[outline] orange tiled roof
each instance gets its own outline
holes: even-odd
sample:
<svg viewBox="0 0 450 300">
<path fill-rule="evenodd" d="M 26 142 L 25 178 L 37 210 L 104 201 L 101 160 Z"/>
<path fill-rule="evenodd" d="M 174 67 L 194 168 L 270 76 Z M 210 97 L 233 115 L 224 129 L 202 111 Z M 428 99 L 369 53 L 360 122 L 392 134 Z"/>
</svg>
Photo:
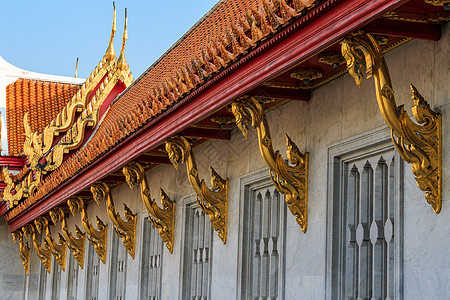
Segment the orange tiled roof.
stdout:
<svg viewBox="0 0 450 300">
<path fill-rule="evenodd" d="M 10 156 L 17 156 L 22 155 L 24 140 L 25 142 L 23 121 L 25 113 L 30 110 L 29 121 L 33 131 L 37 130 L 42 131 L 46 125 L 48 125 L 63 107 L 79 89 L 79 85 L 24 79 L 19 79 L 6 87 L 6 113 L 8 141 L 8 151 Z"/>
<path fill-rule="evenodd" d="M 7 221 L 15 217 L 72 177 L 79 173 L 82 169 L 101 156 L 150 120 L 164 111 L 204 83 L 213 75 L 221 71 L 249 51 L 258 46 L 259 42 L 276 32 L 280 30 L 294 18 L 301 15 L 303 11 L 314 5 L 319 0 L 298 0 L 290 1 L 288 6 L 286 0 L 273 0 L 274 4 L 267 5 L 267 0 L 223 0 L 218 4 L 157 62 L 152 66 L 112 104 L 107 114 L 92 139 L 70 157 L 56 170 L 43 179 L 39 185 L 36 193 L 26 199 L 4 216 Z"/>
</svg>

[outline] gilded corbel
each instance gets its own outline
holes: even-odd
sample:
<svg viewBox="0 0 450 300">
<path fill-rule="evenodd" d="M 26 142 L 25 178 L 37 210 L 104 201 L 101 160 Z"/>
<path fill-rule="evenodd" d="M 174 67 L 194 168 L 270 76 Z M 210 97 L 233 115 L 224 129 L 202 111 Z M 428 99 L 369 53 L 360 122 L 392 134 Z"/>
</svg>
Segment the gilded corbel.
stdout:
<svg viewBox="0 0 450 300">
<path fill-rule="evenodd" d="M 124 204 L 125 220 L 122 219 L 115 209 L 114 203 L 112 199 L 108 185 L 103 182 L 98 182 L 91 186 L 91 192 L 95 201 L 99 202 L 101 198 L 105 198 L 107 203 L 107 211 L 110 218 L 114 225 L 114 229 L 117 235 L 122 238 L 122 241 L 126 249 L 132 258 L 134 259 L 135 252 L 136 232 L 136 226 L 137 218 L 135 214 L 133 214 L 126 204 Z"/>
<path fill-rule="evenodd" d="M 246 139 L 250 127 L 257 129 L 260 152 L 268 167 L 271 178 L 275 186 L 279 192 L 285 195 L 287 205 L 290 211 L 294 216 L 302 231 L 305 233 L 307 229 L 308 186 L 308 153 L 302 154 L 299 150 L 294 142 L 286 134 L 287 156 L 290 164 L 286 163 L 279 151 L 273 151 L 272 141 L 267 121 L 261 104 L 253 97 L 244 97 L 235 101 L 232 105 L 232 111 L 235 116 L 237 125 Z"/>
<path fill-rule="evenodd" d="M 67 243 L 68 248 L 69 248 L 80 267 L 83 269 L 84 263 L 85 238 L 85 233 L 80 230 L 78 226 L 75 226 L 75 238 L 69 231 L 66 218 L 65 213 L 60 207 L 54 207 L 49 213 L 53 223 L 56 225 L 60 221 L 62 225 L 62 233 Z"/>
<path fill-rule="evenodd" d="M 218 233 L 224 244 L 226 243 L 227 235 L 228 194 L 228 179 L 225 180 L 221 178 L 213 168 L 211 168 L 211 181 L 212 189 L 209 189 L 204 181 L 199 179 L 198 171 L 190 143 L 187 139 L 182 136 L 176 136 L 167 140 L 165 147 L 171 162 L 178 171 L 179 163 L 186 162 L 188 177 L 191 184 L 197 196 L 197 201 L 204 213 L 208 215 L 213 227 Z"/>
<path fill-rule="evenodd" d="M 412 165 L 412 170 L 418 185 L 421 190 L 425 191 L 425 198 L 435 212 L 439 213 L 441 209 L 442 181 L 442 126 L 441 115 L 431 110 L 430 106 L 419 93 L 415 87 L 411 85 L 413 105 L 412 110 L 416 122 L 412 121 L 402 105 L 397 107 L 388 68 L 378 44 L 370 34 L 361 31 L 344 39 L 341 50 L 347 64 L 348 71 L 360 87 L 364 78 L 363 71 L 366 67 L 366 78 L 373 76 L 375 84 L 375 90 L 379 108 L 386 123 L 391 130 L 391 136 L 396 148 L 403 159 Z"/>
<path fill-rule="evenodd" d="M 28 238 L 28 236 L 32 236 L 33 245 L 34 245 L 36 252 L 37 257 L 39 258 L 47 271 L 50 275 L 51 269 L 51 261 L 52 251 L 51 247 L 44 238 L 43 242 L 45 247 L 43 248 L 38 240 L 38 238 L 36 235 L 35 228 L 30 224 L 26 224 L 22 229 L 25 238 Z"/>
<path fill-rule="evenodd" d="M 66 254 L 66 241 L 59 232 L 58 235 L 58 244 L 53 238 L 49 226 L 49 222 L 47 218 L 42 216 L 40 216 L 34 220 L 35 225 L 38 232 L 44 234 L 44 230 L 45 232 L 44 239 L 46 240 L 47 244 L 49 244 L 53 254 L 57 262 L 60 266 L 63 272 L 65 270 Z"/>
<path fill-rule="evenodd" d="M 24 234 L 19 230 L 18 230 L 14 232 L 13 231 L 12 235 L 14 243 L 15 243 L 19 242 L 20 256 L 20 257 L 22 261 L 23 267 L 26 273 L 26 275 L 29 275 L 30 257 L 31 250 L 28 243 L 26 236 L 24 241 Z"/>
<path fill-rule="evenodd" d="M 149 218 L 154 226 L 158 229 L 160 235 L 168 250 L 173 253 L 174 230 L 175 212 L 175 202 L 172 201 L 162 189 L 160 189 L 161 201 L 163 208 L 159 207 L 155 200 L 151 198 L 150 191 L 147 180 L 145 177 L 144 168 L 138 163 L 133 161 L 125 165 L 122 170 L 127 182 L 132 190 L 135 184 L 140 184 L 141 194 L 142 200 L 148 211 Z"/>
<path fill-rule="evenodd" d="M 81 214 L 81 220 L 84 228 L 87 234 L 88 241 L 94 246 L 94 248 L 101 261 L 105 264 L 106 262 L 107 238 L 107 225 L 104 224 L 101 219 L 97 216 L 97 229 L 90 223 L 86 212 L 84 200 L 79 197 L 73 197 L 69 199 L 68 198 L 67 203 L 72 214 L 75 215 L 78 210 Z M 94 198 L 95 201 L 99 200 Z M 96 203 L 99 204 L 99 202 Z"/>
</svg>

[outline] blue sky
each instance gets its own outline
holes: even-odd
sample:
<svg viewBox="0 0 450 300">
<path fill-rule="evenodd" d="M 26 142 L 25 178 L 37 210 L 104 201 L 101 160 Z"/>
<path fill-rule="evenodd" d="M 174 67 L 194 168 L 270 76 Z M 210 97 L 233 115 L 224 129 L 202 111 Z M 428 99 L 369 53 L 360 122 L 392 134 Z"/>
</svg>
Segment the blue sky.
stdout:
<svg viewBox="0 0 450 300">
<path fill-rule="evenodd" d="M 56 0 L 22 1 L 0 0 L 0 27 L 2 31 L 0 43 L 0 56 L 13 65 L 26 70 L 54 75 L 73 76 L 75 67 L 76 58 L 79 56 L 78 77 L 87 77 L 103 56 L 108 44 L 110 35 L 113 15 L 112 1 L 100 0 L 54 1 Z M 154 0 L 142 1 L 131 0 L 125 1 L 115 1 L 117 13 L 117 30 L 114 42 L 116 53 L 120 52 L 124 20 L 124 8 L 128 8 L 128 40 L 126 46 L 126 58 L 135 79 L 141 74 L 207 12 L 216 4 L 218 0 L 187 0 L 158 1 Z"/>
</svg>

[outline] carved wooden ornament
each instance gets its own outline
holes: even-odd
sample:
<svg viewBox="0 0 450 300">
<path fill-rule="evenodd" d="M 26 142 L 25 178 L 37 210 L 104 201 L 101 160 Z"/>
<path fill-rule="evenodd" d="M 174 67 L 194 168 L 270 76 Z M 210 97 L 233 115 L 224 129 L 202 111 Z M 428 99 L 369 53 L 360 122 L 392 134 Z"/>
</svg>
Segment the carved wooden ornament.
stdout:
<svg viewBox="0 0 450 300">
<path fill-rule="evenodd" d="M 91 192 L 95 201 L 99 202 L 101 198 L 105 198 L 107 203 L 107 211 L 110 218 L 114 225 L 114 230 L 119 237 L 121 238 L 124 245 L 131 257 L 134 259 L 135 252 L 136 232 L 136 226 L 137 218 L 135 213 L 134 215 L 125 203 L 124 205 L 125 219 L 124 221 L 116 211 L 115 208 L 108 185 L 103 182 L 98 182 L 91 186 Z"/>
<path fill-rule="evenodd" d="M 59 222 L 61 222 L 63 235 L 67 243 L 67 245 L 82 270 L 83 269 L 84 263 L 85 238 L 85 233 L 80 230 L 78 226 L 75 226 L 76 230 L 75 231 L 75 238 L 68 228 L 66 219 L 64 211 L 59 207 L 54 207 L 49 213 L 53 223 L 56 225 Z"/>
<path fill-rule="evenodd" d="M 148 211 L 149 218 L 154 226 L 159 230 L 159 233 L 168 250 L 173 253 L 174 230 L 175 214 L 175 202 L 172 201 L 162 189 L 160 189 L 162 208 L 159 207 L 155 200 L 150 197 L 150 190 L 145 176 L 144 169 L 139 163 L 133 161 L 127 164 L 123 168 L 123 173 L 130 188 L 137 184 L 140 184 L 142 199 Z"/>
<path fill-rule="evenodd" d="M 237 125 L 247 139 L 249 127 L 256 128 L 258 133 L 258 141 L 261 154 L 266 163 L 269 168 L 270 175 L 273 182 L 278 191 L 286 196 L 286 202 L 290 211 L 294 216 L 302 231 L 306 233 L 307 227 L 308 187 L 308 153 L 302 154 L 292 140 L 286 134 L 287 156 L 289 161 L 292 165 L 287 164 L 279 152 L 273 150 L 272 141 L 269 129 L 262 105 L 253 97 L 244 97 L 232 103 L 232 111 L 235 116 Z"/>
<path fill-rule="evenodd" d="M 411 85 L 413 105 L 412 109 L 416 122 L 412 121 L 402 106 L 397 107 L 388 68 L 378 44 L 370 34 L 360 31 L 344 39 L 342 43 L 342 53 L 347 62 L 347 68 L 359 87 L 364 79 L 363 71 L 365 67 L 367 79 L 373 76 L 375 84 L 375 90 L 380 111 L 386 123 L 391 130 L 391 136 L 395 146 L 402 158 L 412 165 L 412 170 L 420 189 L 425 191 L 425 198 L 436 213 L 440 213 L 442 200 L 442 126 L 441 115 L 431 110 L 430 106 L 419 93 L 415 87 Z"/>
<path fill-rule="evenodd" d="M 101 219 L 97 216 L 97 229 L 90 223 L 87 215 L 84 202 L 82 198 L 78 197 L 73 197 L 68 199 L 67 203 L 71 212 L 74 217 L 78 210 L 81 214 L 81 220 L 84 228 L 87 234 L 88 241 L 94 246 L 95 251 L 101 260 L 105 265 L 106 261 L 107 239 L 107 225 L 104 224 Z"/>
<path fill-rule="evenodd" d="M 226 243 L 227 235 L 228 192 L 228 179 L 225 180 L 221 178 L 213 168 L 211 168 L 211 184 L 213 189 L 209 189 L 204 181 L 199 179 L 198 171 L 192 151 L 190 143 L 182 136 L 176 136 L 167 140 L 165 148 L 169 155 L 169 159 L 177 170 L 180 163 L 186 162 L 188 176 L 190 183 L 197 195 L 197 201 L 204 213 L 208 215 L 213 227 L 218 233 L 224 244 Z"/>
</svg>

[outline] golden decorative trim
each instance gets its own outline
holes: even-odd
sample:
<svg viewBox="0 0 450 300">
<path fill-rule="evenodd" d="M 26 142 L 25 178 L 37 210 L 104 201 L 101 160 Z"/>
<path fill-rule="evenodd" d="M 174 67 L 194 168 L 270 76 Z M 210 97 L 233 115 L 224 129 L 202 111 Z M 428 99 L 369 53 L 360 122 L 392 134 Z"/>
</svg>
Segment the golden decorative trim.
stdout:
<svg viewBox="0 0 450 300">
<path fill-rule="evenodd" d="M 85 233 L 80 230 L 78 226 L 75 226 L 75 232 L 76 238 L 69 231 L 64 211 L 59 207 L 54 207 L 49 213 L 53 223 L 56 225 L 60 221 L 62 225 L 62 233 L 67 243 L 68 248 L 70 249 L 79 266 L 83 269 L 84 263 L 85 238 Z"/>
<path fill-rule="evenodd" d="M 287 164 L 279 152 L 273 151 L 272 141 L 267 121 L 261 104 L 253 97 L 244 97 L 232 103 L 232 109 L 236 119 L 236 124 L 247 140 L 248 131 L 250 126 L 257 129 L 258 133 L 258 141 L 261 154 L 266 163 L 269 168 L 270 175 L 273 182 L 278 191 L 286 196 L 286 202 L 290 211 L 294 216 L 302 231 L 306 233 L 307 227 L 308 187 L 308 153 L 302 154 L 292 140 L 286 134 L 287 156 L 289 161 L 293 166 Z"/>
<path fill-rule="evenodd" d="M 234 128 L 234 119 L 232 116 L 228 115 L 216 115 L 212 117 L 211 116 L 210 120 L 215 123 L 219 124 L 220 128 L 223 129 Z"/>
<path fill-rule="evenodd" d="M 227 235 L 228 194 L 228 179 L 223 180 L 211 166 L 211 181 L 212 189 L 209 189 L 204 181 L 199 179 L 198 172 L 191 146 L 188 140 L 182 136 L 176 136 L 167 140 L 165 147 L 171 162 L 178 171 L 179 163 L 186 162 L 188 177 L 192 187 L 197 195 L 197 201 L 204 213 L 208 215 L 213 227 L 218 233 L 224 244 L 226 243 Z"/>
<path fill-rule="evenodd" d="M 19 242 L 20 256 L 20 257 L 22 261 L 23 267 L 26 273 L 26 275 L 30 275 L 29 274 L 30 256 L 31 250 L 29 246 L 28 241 L 24 241 L 24 234 L 19 230 L 13 232 L 12 235 L 14 243 L 15 243 Z"/>
<path fill-rule="evenodd" d="M 440 6 L 449 5 L 450 0 L 424 0 L 425 3 L 435 6 Z"/>
<path fill-rule="evenodd" d="M 63 272 L 65 271 L 66 255 L 66 242 L 62 235 L 58 234 L 58 243 L 56 243 L 52 236 L 49 226 L 49 222 L 47 218 L 42 216 L 40 216 L 34 220 L 35 225 L 38 232 L 44 234 L 45 229 L 45 234 L 44 238 L 49 245 L 55 258 L 57 262 L 60 266 Z"/>
<path fill-rule="evenodd" d="M 95 251 L 101 260 L 105 265 L 106 261 L 107 241 L 107 227 L 98 216 L 96 217 L 97 221 L 97 229 L 90 223 L 86 212 L 84 200 L 80 197 L 72 197 L 67 200 L 67 203 L 71 212 L 74 217 L 78 210 L 81 214 L 81 220 L 84 228 L 87 234 L 88 241 L 94 246 Z M 99 200 L 94 198 L 95 201 Z M 96 203 L 99 204 L 99 202 Z"/>
<path fill-rule="evenodd" d="M 6 185 L 5 189 L 3 192 L 3 199 L 8 202 L 8 207 L 11 208 L 17 206 L 19 202 L 23 197 L 27 197 L 33 193 L 36 189 L 41 180 L 41 171 L 34 172 L 32 171 L 28 173 L 27 177 L 23 180 L 19 184 L 15 185 L 11 175 L 8 170 L 8 167 L 3 167 L 3 178 Z M 13 189 L 15 192 L 14 194 L 12 193 Z"/>
<path fill-rule="evenodd" d="M 340 52 L 336 51 L 327 51 L 329 52 L 324 52 L 319 54 L 318 62 L 326 64 L 333 66 L 333 68 L 338 68 L 341 64 L 345 63 L 345 59 L 343 57 Z"/>
<path fill-rule="evenodd" d="M 45 247 L 46 248 L 41 248 L 41 243 L 39 242 L 35 232 L 35 228 L 30 224 L 26 224 L 22 229 L 23 232 L 26 239 L 27 237 L 31 235 L 32 236 L 33 244 L 35 248 L 37 257 L 39 258 L 47 271 L 50 275 L 51 269 L 51 261 L 52 251 L 51 247 L 44 238 L 43 242 Z"/>
<path fill-rule="evenodd" d="M 433 24 L 442 24 L 449 21 L 450 17 L 449 12 L 445 10 L 441 11 L 437 11 L 424 14 L 415 13 L 411 12 L 400 12 L 402 11 L 397 12 L 395 11 L 389 12 L 382 16 L 381 18 L 393 20 L 405 21 L 409 22 Z"/>
<path fill-rule="evenodd" d="M 302 68 L 294 71 L 290 73 L 290 77 L 295 79 L 302 80 L 305 85 L 314 80 L 321 78 L 323 75 L 322 71 L 318 69 L 312 68 Z"/>
<path fill-rule="evenodd" d="M 110 218 L 114 225 L 114 229 L 117 235 L 122 238 L 122 242 L 130 255 L 134 260 L 135 251 L 136 233 L 136 226 L 137 218 L 135 214 L 134 215 L 125 203 L 124 205 L 124 209 L 126 221 L 122 219 L 115 209 L 108 185 L 103 182 L 98 182 L 91 186 L 91 191 L 94 200 L 98 203 L 101 198 L 105 198 L 107 203 L 107 211 Z"/>
<path fill-rule="evenodd" d="M 122 170 L 127 182 L 132 190 L 135 184 L 140 184 L 142 199 L 148 211 L 148 215 L 153 225 L 157 228 L 162 239 L 170 253 L 173 253 L 174 232 L 175 212 L 175 202 L 170 199 L 164 191 L 160 188 L 161 201 L 163 208 L 159 207 L 155 200 L 151 198 L 150 191 L 143 167 L 138 163 L 133 161 L 126 164 Z"/>
<path fill-rule="evenodd" d="M 344 39 L 342 43 L 342 53 L 346 59 L 349 72 L 355 79 L 357 85 L 361 87 L 364 76 L 363 71 L 365 66 L 367 78 L 374 77 L 377 100 L 382 115 L 386 123 L 390 127 L 393 142 L 401 156 L 405 161 L 412 164 L 413 173 L 420 189 L 426 192 L 424 197 L 436 213 L 440 213 L 442 192 L 442 126 L 441 115 L 431 110 L 428 104 L 412 84 L 411 87 L 414 104 L 412 109 L 416 122 L 412 121 L 402 106 L 397 107 L 388 68 L 380 48 L 373 37 L 367 33 L 360 31 Z"/>
</svg>

